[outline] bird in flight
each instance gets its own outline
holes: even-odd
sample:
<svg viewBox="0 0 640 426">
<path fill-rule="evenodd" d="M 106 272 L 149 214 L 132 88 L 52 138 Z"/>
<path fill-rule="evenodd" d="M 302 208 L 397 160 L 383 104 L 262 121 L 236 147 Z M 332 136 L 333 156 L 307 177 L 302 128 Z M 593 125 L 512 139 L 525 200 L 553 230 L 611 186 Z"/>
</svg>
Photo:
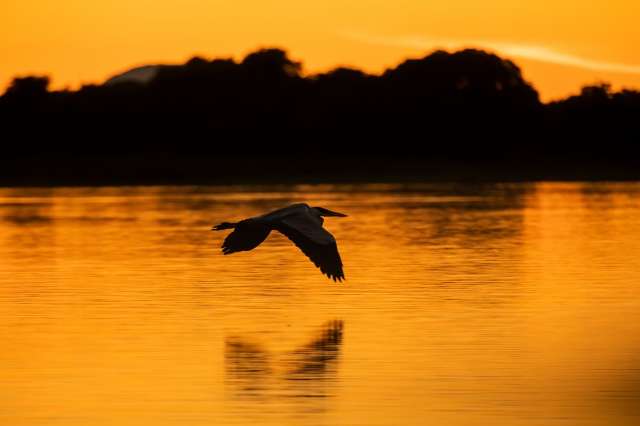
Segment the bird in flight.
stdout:
<svg viewBox="0 0 640 426">
<path fill-rule="evenodd" d="M 248 251 L 253 249 L 263 242 L 272 230 L 276 230 L 288 237 L 326 276 L 335 281 L 342 281 L 344 278 L 343 265 L 337 247 L 336 241 L 332 234 L 323 228 L 324 217 L 346 217 L 347 215 L 329 210 L 321 207 L 311 207 L 304 203 L 299 203 L 262 215 L 242 220 L 236 223 L 224 222 L 211 228 L 216 231 L 228 229 L 235 229 L 225 239 L 222 245 L 222 252 L 226 255 L 241 251 Z"/>
</svg>

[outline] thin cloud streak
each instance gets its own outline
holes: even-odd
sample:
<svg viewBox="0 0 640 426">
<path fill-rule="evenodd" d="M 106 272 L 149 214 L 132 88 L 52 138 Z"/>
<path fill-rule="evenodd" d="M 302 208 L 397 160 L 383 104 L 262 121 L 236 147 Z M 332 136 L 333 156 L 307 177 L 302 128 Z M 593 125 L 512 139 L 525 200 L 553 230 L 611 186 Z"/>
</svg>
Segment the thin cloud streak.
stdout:
<svg viewBox="0 0 640 426">
<path fill-rule="evenodd" d="M 640 74 L 640 65 L 632 65 L 593 60 L 565 53 L 543 46 L 500 42 L 476 39 L 448 39 L 430 38 L 418 36 L 378 36 L 349 31 L 338 33 L 343 37 L 350 40 L 374 45 L 413 48 L 425 50 L 439 48 L 452 50 L 461 48 L 476 47 L 488 49 L 504 55 L 581 68 L 596 71 L 601 71 L 631 74 Z"/>
</svg>

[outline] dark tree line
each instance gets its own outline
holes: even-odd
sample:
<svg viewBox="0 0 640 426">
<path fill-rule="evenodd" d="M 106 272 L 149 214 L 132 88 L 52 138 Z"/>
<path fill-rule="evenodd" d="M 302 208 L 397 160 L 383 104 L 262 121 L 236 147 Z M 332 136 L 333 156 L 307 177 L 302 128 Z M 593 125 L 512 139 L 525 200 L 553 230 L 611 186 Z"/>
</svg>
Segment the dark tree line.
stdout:
<svg viewBox="0 0 640 426">
<path fill-rule="evenodd" d="M 640 92 L 631 91 L 613 92 L 605 85 L 584 88 L 581 94 L 550 104 L 542 104 L 535 89 L 523 79 L 519 68 L 510 61 L 479 50 L 465 50 L 452 53 L 437 51 L 423 58 L 406 61 L 380 75 L 371 75 L 355 69 L 339 68 L 323 74 L 303 76 L 301 64 L 290 59 L 282 49 L 267 49 L 251 53 L 240 62 L 229 59 L 208 60 L 196 57 L 179 66 L 161 66 L 148 82 L 121 81 L 110 84 L 84 86 L 77 91 L 48 91 L 48 77 L 16 78 L 0 100 L 0 120 L 4 158 L 0 179 L 20 182 L 21 177 L 38 181 L 65 175 L 67 180 L 97 177 L 147 180 L 200 179 L 253 174 L 258 177 L 276 173 L 322 174 L 322 170 L 350 168 L 354 173 L 428 174 L 427 167 L 450 164 L 504 170 L 507 177 L 524 169 L 541 172 L 554 168 L 568 172 L 592 168 L 633 171 L 640 153 Z M 259 160 L 267 156 L 277 160 L 278 170 L 270 170 Z"/>
</svg>

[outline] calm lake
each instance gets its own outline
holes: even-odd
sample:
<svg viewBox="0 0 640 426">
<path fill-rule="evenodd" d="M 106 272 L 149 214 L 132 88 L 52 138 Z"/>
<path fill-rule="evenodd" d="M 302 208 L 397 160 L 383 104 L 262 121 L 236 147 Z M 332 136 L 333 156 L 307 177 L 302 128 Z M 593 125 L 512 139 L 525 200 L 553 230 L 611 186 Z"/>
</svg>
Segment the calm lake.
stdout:
<svg viewBox="0 0 640 426">
<path fill-rule="evenodd" d="M 345 425 L 568 425 L 640 425 L 640 183 L 533 183 L 529 184 L 329 185 L 312 186 L 164 187 L 0 189 L 0 424 L 9 426 Z M 329 281 L 290 241 L 275 232 L 255 251 L 223 257 L 219 248 L 226 232 L 210 232 L 211 225 L 255 215 L 296 202 L 306 202 L 348 214 L 347 218 L 326 218 L 325 227 L 335 235 L 345 265 L 346 283 Z"/>
</svg>

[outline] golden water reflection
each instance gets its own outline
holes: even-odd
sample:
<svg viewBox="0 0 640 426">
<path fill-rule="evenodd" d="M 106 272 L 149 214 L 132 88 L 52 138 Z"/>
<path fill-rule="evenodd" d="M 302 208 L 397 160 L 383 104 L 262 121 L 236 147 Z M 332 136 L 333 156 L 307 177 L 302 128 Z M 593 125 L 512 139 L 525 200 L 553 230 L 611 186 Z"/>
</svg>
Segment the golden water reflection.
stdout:
<svg viewBox="0 0 640 426">
<path fill-rule="evenodd" d="M 0 189 L 0 364 L 0 423 L 10 425 L 238 425 L 242 424 L 449 425 L 489 424 L 516 425 L 637 425 L 640 400 L 640 185 L 633 183 L 542 183 L 538 184 L 487 184 L 371 185 Z M 325 226 L 337 237 L 348 281 L 340 285 L 328 280 L 285 238 L 275 234 L 256 250 L 225 257 L 218 253 L 223 234 L 208 231 L 213 223 L 242 218 L 301 201 L 347 213 L 350 218 L 326 220 Z"/>
</svg>

